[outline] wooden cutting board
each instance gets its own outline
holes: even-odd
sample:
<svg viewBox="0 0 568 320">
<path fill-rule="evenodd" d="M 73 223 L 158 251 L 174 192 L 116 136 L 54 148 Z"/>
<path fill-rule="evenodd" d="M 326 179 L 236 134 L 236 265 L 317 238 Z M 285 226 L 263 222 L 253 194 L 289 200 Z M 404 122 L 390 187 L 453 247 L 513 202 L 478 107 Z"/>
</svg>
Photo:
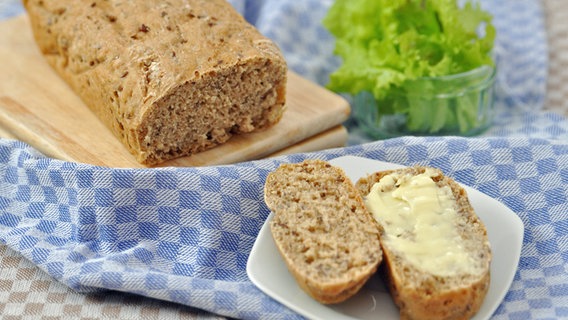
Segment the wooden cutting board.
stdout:
<svg viewBox="0 0 568 320">
<path fill-rule="evenodd" d="M 126 149 L 58 76 L 42 57 L 33 39 L 27 15 L 23 15 L 0 23 L 0 99 L 0 136 L 18 139 L 28 143 L 46 155 L 64 160 L 114 167 L 142 167 Z M 341 97 L 291 72 L 288 76 L 287 97 L 287 109 L 281 121 L 276 125 L 264 131 L 234 137 L 227 143 L 204 152 L 166 162 L 162 166 L 196 166 L 225 164 L 257 159 L 277 154 L 312 151 L 346 145 L 347 132 L 341 124 L 348 118 L 350 111 L 349 103 Z"/>
</svg>

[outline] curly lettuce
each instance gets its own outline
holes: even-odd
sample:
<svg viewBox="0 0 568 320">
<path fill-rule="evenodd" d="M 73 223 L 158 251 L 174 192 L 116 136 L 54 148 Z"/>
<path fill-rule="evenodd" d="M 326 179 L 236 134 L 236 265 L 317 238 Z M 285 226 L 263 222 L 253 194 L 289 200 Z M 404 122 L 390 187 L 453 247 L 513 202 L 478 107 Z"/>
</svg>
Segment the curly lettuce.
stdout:
<svg viewBox="0 0 568 320">
<path fill-rule="evenodd" d="M 333 91 L 355 95 L 361 92 L 371 92 L 377 101 L 392 100 L 393 95 L 406 87 L 414 85 L 413 80 L 422 78 L 458 74 L 486 65 L 495 66 L 491 54 L 496 34 L 491 15 L 482 9 L 478 3 L 466 2 L 461 6 L 454 0 L 336 0 L 322 23 L 336 38 L 335 54 L 342 58 L 342 63 L 338 69 L 330 75 L 330 80 L 327 87 Z M 424 101 L 419 101 L 420 105 L 414 105 L 410 99 L 404 103 L 395 103 L 380 112 L 399 113 L 406 114 L 408 119 L 407 124 L 409 130 L 426 130 L 431 133 L 449 126 L 458 125 L 463 132 L 475 125 L 475 116 L 467 116 L 473 112 L 471 101 L 456 101 L 464 106 L 458 106 L 453 114 L 447 114 L 441 121 L 439 115 L 434 116 L 424 105 Z M 433 126 L 424 125 L 429 121 L 436 122 Z M 436 91 L 435 87 L 429 89 Z"/>
</svg>

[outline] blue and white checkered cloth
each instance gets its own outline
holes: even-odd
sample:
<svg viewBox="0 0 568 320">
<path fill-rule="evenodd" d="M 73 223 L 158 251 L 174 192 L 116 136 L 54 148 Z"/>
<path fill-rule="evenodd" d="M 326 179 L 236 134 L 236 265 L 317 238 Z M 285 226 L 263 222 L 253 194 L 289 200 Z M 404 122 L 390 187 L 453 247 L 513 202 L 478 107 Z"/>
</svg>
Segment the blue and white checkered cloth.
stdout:
<svg viewBox="0 0 568 320">
<path fill-rule="evenodd" d="M 438 167 L 457 180 L 501 201 L 519 215 L 525 225 L 524 242 L 519 267 L 510 290 L 494 315 L 493 319 L 541 319 L 568 318 L 568 120 L 563 116 L 539 111 L 542 106 L 546 89 L 547 52 L 542 10 L 537 0 L 507 0 L 495 2 L 488 0 L 482 3 L 494 14 L 498 32 L 498 49 L 502 86 L 497 101 L 501 111 L 494 127 L 482 137 L 404 137 L 380 141 L 352 140 L 349 147 L 230 165 L 194 168 L 114 169 L 61 161 L 45 157 L 23 142 L 0 139 L 0 240 L 58 280 L 79 291 L 117 290 L 180 303 L 229 317 L 249 319 L 268 318 L 292 319 L 301 317 L 264 294 L 251 283 L 246 274 L 246 264 L 252 245 L 269 212 L 263 201 L 263 186 L 266 175 L 283 162 L 296 162 L 308 158 L 332 159 L 339 156 L 352 155 L 407 165 L 420 164 Z M 231 2 L 250 21 L 282 47 L 291 68 L 322 85 L 338 62 L 332 54 L 333 41 L 319 23 L 332 1 L 236 0 Z M 354 136 L 358 136 L 356 127 L 351 127 Z"/>
<path fill-rule="evenodd" d="M 80 291 L 107 289 L 131 292 L 155 298 L 177 302 L 235 318 L 296 318 L 295 314 L 262 293 L 248 280 L 245 269 L 248 256 L 257 234 L 269 212 L 263 201 L 263 185 L 266 175 L 281 162 L 294 162 L 309 158 L 331 159 L 342 155 L 353 155 L 408 165 L 419 164 L 436 166 L 459 181 L 495 198 L 511 208 L 524 221 L 526 232 L 519 267 L 510 291 L 495 314 L 495 319 L 548 319 L 568 316 L 568 143 L 546 139 L 514 138 L 404 137 L 316 153 L 291 155 L 274 159 L 223 166 L 196 168 L 112 169 L 72 163 L 46 158 L 21 142 L 2 140 L 0 144 L 0 239 L 57 279 Z"/>
</svg>

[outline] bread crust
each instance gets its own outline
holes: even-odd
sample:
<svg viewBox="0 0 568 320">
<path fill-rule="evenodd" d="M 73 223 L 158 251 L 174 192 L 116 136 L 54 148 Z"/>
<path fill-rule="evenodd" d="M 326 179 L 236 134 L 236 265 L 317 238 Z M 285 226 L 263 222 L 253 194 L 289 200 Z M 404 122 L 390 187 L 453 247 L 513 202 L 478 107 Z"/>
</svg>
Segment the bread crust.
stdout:
<svg viewBox="0 0 568 320">
<path fill-rule="evenodd" d="M 270 227 L 275 243 L 289 270 L 303 290 L 316 300 L 325 304 L 339 303 L 356 294 L 377 269 L 382 260 L 382 254 L 379 241 L 379 232 L 376 223 L 366 208 L 362 198 L 350 180 L 341 169 L 320 160 L 307 160 L 297 164 L 284 164 L 268 175 L 265 185 L 265 202 L 274 214 Z"/>
<path fill-rule="evenodd" d="M 34 37 L 40 50 L 48 62 L 60 76 L 142 164 L 153 165 L 166 160 L 199 152 L 225 142 L 233 135 L 262 129 L 279 122 L 284 111 L 287 67 L 281 52 L 274 43 L 262 35 L 224 0 L 125 1 L 119 0 L 98 1 L 70 0 L 25 0 L 24 4 L 29 16 Z"/>
<path fill-rule="evenodd" d="M 468 222 L 467 227 L 463 232 L 467 232 L 469 237 L 476 237 L 479 244 L 479 258 L 485 266 L 483 272 L 477 275 L 465 277 L 461 284 L 461 275 L 450 277 L 443 277 L 427 274 L 415 267 L 405 262 L 403 256 L 392 251 L 385 242 L 381 242 L 384 256 L 384 261 L 381 268 L 382 272 L 395 304 L 399 307 L 401 319 L 469 319 L 479 311 L 489 288 L 490 280 L 490 273 L 491 251 L 485 226 L 475 213 L 470 203 L 465 190 L 452 179 L 446 176 L 438 169 L 429 168 L 437 173 L 432 179 L 440 186 L 449 186 L 459 206 L 458 214 L 465 216 Z M 409 168 L 376 172 L 357 181 L 356 186 L 361 194 L 365 197 L 369 194 L 371 187 L 383 177 L 392 173 L 415 175 L 425 172 L 426 167 L 417 166 Z M 407 274 L 417 274 L 421 281 L 413 282 Z"/>
</svg>

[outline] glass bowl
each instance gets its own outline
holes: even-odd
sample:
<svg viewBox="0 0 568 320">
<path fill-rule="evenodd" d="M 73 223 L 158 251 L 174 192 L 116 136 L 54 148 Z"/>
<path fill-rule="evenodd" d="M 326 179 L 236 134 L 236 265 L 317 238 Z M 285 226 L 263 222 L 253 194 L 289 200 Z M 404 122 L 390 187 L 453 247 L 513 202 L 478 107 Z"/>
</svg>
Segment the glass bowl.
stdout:
<svg viewBox="0 0 568 320">
<path fill-rule="evenodd" d="M 407 81 L 400 86 L 394 89 L 385 97 L 378 100 L 369 92 L 362 92 L 354 96 L 352 101 L 354 117 L 361 128 L 371 137 L 379 139 L 408 135 L 450 135 L 471 136 L 479 134 L 489 128 L 494 118 L 494 88 L 496 69 L 490 66 L 483 66 L 463 73 L 437 77 L 425 77 Z"/>
</svg>

